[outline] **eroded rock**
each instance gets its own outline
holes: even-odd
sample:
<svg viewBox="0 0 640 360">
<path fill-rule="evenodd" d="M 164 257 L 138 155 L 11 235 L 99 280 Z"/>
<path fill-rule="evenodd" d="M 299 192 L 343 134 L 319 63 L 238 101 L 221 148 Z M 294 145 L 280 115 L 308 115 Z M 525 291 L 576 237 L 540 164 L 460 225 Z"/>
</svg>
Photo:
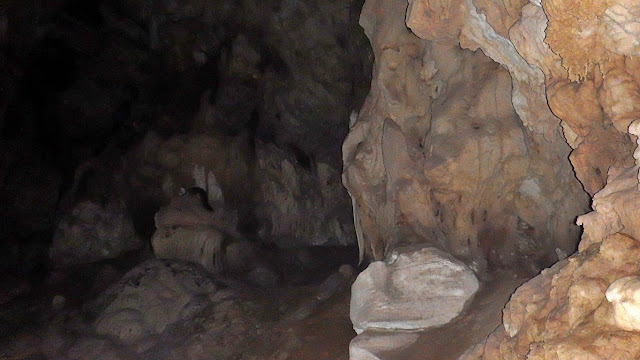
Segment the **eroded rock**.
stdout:
<svg viewBox="0 0 640 360">
<path fill-rule="evenodd" d="M 271 242 L 282 248 L 313 246 L 323 246 L 350 245 L 355 243 L 352 217 L 348 196 L 340 184 L 340 173 L 327 163 L 316 163 L 315 159 L 308 156 L 298 150 L 291 154 L 271 144 L 257 143 L 259 195 L 260 201 L 256 209 L 260 224 L 259 235 L 266 242 Z"/>
<path fill-rule="evenodd" d="M 447 323 L 459 314 L 468 300 L 473 297 L 479 286 L 478 281 L 472 271 L 461 262 L 438 249 L 427 247 L 399 250 L 390 254 L 386 260 L 371 263 L 367 269 L 360 274 L 352 286 L 352 293 L 350 314 L 356 333 L 369 329 L 410 330 L 423 329 Z"/>
<path fill-rule="evenodd" d="M 613 282 L 606 291 L 606 299 L 613 304 L 613 319 L 616 325 L 622 329 L 628 331 L 640 331 L 640 279 L 636 276 L 627 276 L 619 279 Z"/>
<path fill-rule="evenodd" d="M 203 268 L 198 265 L 164 260 L 149 260 L 127 273 L 122 279 L 108 289 L 94 304 L 94 308 L 99 314 L 95 324 L 95 329 L 98 334 L 111 336 L 127 344 L 144 343 L 145 339 L 161 333 L 169 326 L 180 321 L 190 318 L 211 304 L 210 297 L 216 293 L 217 287 Z"/>
<path fill-rule="evenodd" d="M 532 42 L 537 46 L 542 38 L 521 37 L 523 45 L 519 46 L 509 41 L 507 26 L 516 27 L 523 2 L 514 1 L 498 5 L 488 2 L 412 1 L 406 13 L 400 1 L 367 1 L 360 20 L 377 56 L 371 92 L 343 145 L 344 183 L 353 198 L 357 233 L 362 255 L 379 260 L 385 258 L 386 250 L 409 243 L 430 243 L 470 262 L 474 261 L 480 269 L 507 267 L 531 274 L 557 261 L 556 248 L 568 253 L 574 252 L 580 231 L 573 223 L 575 214 L 586 212 L 588 200 L 567 159 L 571 150 L 560 135 L 559 120 L 547 106 L 544 72 L 526 61 L 520 51 Z M 405 22 L 412 32 L 405 32 Z"/>
<path fill-rule="evenodd" d="M 123 202 L 119 201 L 110 202 L 104 205 L 91 201 L 82 201 L 77 203 L 70 214 L 58 224 L 50 251 L 51 260 L 56 264 L 63 266 L 83 264 L 105 259 L 114 258 L 127 251 L 138 249 L 142 246 L 142 242 L 135 232 L 133 225 Z"/>
<path fill-rule="evenodd" d="M 633 329 L 634 320 L 626 310 L 622 313 L 621 302 L 627 296 L 634 295 L 626 285 L 632 285 L 627 277 L 637 274 L 640 270 L 637 258 L 640 254 L 640 243 L 634 239 L 620 234 L 609 235 L 602 243 L 595 244 L 564 261 L 558 263 L 518 289 L 512 296 L 504 311 L 504 326 L 499 327 L 489 338 L 481 351 L 482 355 L 467 359 L 593 359 L 608 358 L 631 359 L 640 356 L 640 332 L 627 332 Z"/>
<path fill-rule="evenodd" d="M 481 350 L 465 359 L 590 359 L 611 358 L 630 359 L 640 357 L 640 334 L 638 330 L 637 299 L 640 247 L 638 240 L 636 219 L 637 203 L 639 180 L 640 152 L 636 149 L 634 156 L 637 165 L 627 168 L 610 170 L 607 185 L 594 196 L 594 211 L 579 218 L 578 222 L 584 226 L 584 234 L 578 252 L 567 259 L 556 264 L 525 284 L 516 291 L 504 311 L 503 324 L 487 340 Z M 634 121 L 628 131 L 637 136 L 640 132 L 640 122 Z"/>
</svg>

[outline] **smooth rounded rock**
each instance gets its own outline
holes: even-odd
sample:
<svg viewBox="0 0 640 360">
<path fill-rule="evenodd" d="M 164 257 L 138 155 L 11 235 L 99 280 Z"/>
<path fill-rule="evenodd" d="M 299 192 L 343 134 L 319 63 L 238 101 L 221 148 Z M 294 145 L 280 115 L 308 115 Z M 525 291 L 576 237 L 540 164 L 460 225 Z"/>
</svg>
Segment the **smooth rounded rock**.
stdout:
<svg viewBox="0 0 640 360">
<path fill-rule="evenodd" d="M 367 329 L 387 329 L 406 330 L 423 329 L 448 323 L 461 312 L 466 302 L 473 297 L 479 286 L 478 281 L 471 269 L 445 252 L 431 247 L 401 250 L 390 254 L 385 262 L 380 261 L 371 263 L 368 268 L 359 275 L 352 287 L 350 316 L 356 332 L 360 333 Z"/>
</svg>

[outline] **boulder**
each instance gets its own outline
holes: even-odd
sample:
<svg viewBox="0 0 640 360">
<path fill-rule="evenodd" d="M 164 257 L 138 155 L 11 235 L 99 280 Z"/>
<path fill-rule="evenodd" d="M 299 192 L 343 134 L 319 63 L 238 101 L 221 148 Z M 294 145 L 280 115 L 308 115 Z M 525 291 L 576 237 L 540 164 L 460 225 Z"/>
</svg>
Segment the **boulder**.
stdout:
<svg viewBox="0 0 640 360">
<path fill-rule="evenodd" d="M 92 201 L 79 201 L 70 214 L 60 221 L 55 232 L 50 250 L 50 257 L 56 265 L 68 266 L 89 263 L 104 259 L 114 258 L 125 252 L 138 249 L 142 246 L 142 242 L 136 234 L 131 220 L 123 202 L 117 201 L 110 202 L 105 205 Z"/>
<path fill-rule="evenodd" d="M 385 329 L 408 330 L 423 329 L 448 323 L 462 311 L 465 304 L 476 292 L 479 286 L 478 281 L 471 269 L 445 252 L 431 247 L 407 248 L 391 253 L 386 260 L 371 263 L 367 269 L 360 274 L 352 286 L 350 316 L 357 334 L 367 329 Z"/>
<path fill-rule="evenodd" d="M 189 319 L 212 303 L 210 297 L 216 293 L 217 287 L 209 277 L 205 269 L 198 265 L 173 261 L 153 259 L 146 261 L 129 272 L 122 279 L 107 290 L 93 305 L 94 311 L 99 313 L 94 325 L 97 334 L 115 337 L 126 344 L 138 343 L 151 336 L 162 333 L 167 327 L 182 320 Z"/>
<path fill-rule="evenodd" d="M 217 225 L 224 226 L 221 216 L 226 214 L 220 207 L 211 212 L 204 208 L 202 202 L 207 200 L 190 194 L 183 194 L 172 199 L 169 205 L 160 209 L 155 216 L 156 229 L 151 240 L 154 253 L 157 258 L 164 259 L 172 259 L 193 262 L 201 265 L 210 272 L 220 272 L 222 268 L 222 250 L 225 234 Z"/>
</svg>

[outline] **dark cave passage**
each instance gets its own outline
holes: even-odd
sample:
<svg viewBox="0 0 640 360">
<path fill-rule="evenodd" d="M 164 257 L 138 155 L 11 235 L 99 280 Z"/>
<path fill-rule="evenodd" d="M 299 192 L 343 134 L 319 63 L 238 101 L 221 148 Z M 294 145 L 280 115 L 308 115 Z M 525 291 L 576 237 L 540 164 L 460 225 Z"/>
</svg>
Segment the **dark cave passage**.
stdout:
<svg viewBox="0 0 640 360">
<path fill-rule="evenodd" d="M 260 4 L 249 2 L 134 3 L 112 0 L 82 2 L 67 0 L 49 4 L 8 2 L 1 4 L 0 51 L 2 90 L 0 97 L 0 217 L 0 272 L 2 276 L 0 348 L 12 349 L 12 360 L 28 356 L 92 356 L 70 354 L 100 331 L 93 327 L 105 305 L 98 304 L 112 289 L 128 284 L 128 273 L 143 268 L 150 282 L 189 281 L 182 272 L 200 275 L 195 292 L 186 289 L 181 293 L 197 302 L 182 311 L 199 311 L 220 305 L 219 300 L 201 301 L 205 282 L 220 291 L 235 292 L 239 306 L 251 302 L 258 318 L 279 319 L 291 311 L 300 323 L 330 298 L 344 296 L 358 259 L 349 198 L 341 183 L 341 144 L 349 129 L 349 114 L 358 110 L 369 90 L 372 61 L 371 48 L 356 20 L 363 1 L 291 3 L 275 0 Z M 42 334 L 53 347 L 40 354 L 22 334 L 69 330 L 74 335 L 60 342 Z M 195 262 L 163 274 L 165 263 L 153 257 Z M 63 318 L 77 316 L 84 319 L 79 329 Z M 164 358 L 153 348 L 143 350 L 147 357 Z M 301 13 L 319 20 L 311 23 L 297 21 Z M 348 314 L 342 312 L 342 321 L 348 324 Z"/>
</svg>

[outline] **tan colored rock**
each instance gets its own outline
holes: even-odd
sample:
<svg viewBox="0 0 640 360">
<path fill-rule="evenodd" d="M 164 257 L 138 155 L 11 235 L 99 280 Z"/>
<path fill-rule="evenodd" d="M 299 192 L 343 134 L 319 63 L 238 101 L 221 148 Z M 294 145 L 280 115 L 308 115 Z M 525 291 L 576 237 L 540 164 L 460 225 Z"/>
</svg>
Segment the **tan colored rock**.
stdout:
<svg viewBox="0 0 640 360">
<path fill-rule="evenodd" d="M 353 198 L 363 252 L 379 259 L 386 251 L 404 242 L 432 242 L 461 257 L 517 267 L 534 258 L 545 262 L 545 244 L 561 242 L 566 249 L 572 233 L 565 220 L 585 212 L 579 208 L 585 192 L 593 196 L 592 212 L 577 218 L 584 231 L 578 252 L 553 266 L 517 290 L 504 313 L 504 326 L 489 337 L 481 350 L 468 352 L 471 359 L 632 359 L 640 357 L 640 339 L 635 329 L 635 302 L 640 250 L 639 186 L 640 150 L 634 151 L 634 139 L 640 136 L 639 106 L 640 82 L 640 3 L 632 0 L 544 0 L 531 2 L 475 0 L 456 1 L 411 0 L 404 21 L 421 42 L 400 31 L 401 13 L 390 1 L 368 1 L 361 20 L 377 56 L 371 92 L 344 145 L 344 182 Z M 508 71 L 491 69 L 481 56 L 487 56 Z M 571 253 L 560 247 L 555 261 Z M 551 233 L 543 239 L 537 229 L 545 227 Z M 458 50 L 457 46 L 477 52 L 473 56 Z M 484 81 L 473 74 L 484 74 L 494 80 Z M 543 221 L 540 213 L 555 214 Z M 425 83 L 416 87 L 416 78 Z"/>
<path fill-rule="evenodd" d="M 520 54 L 528 63 L 537 67 L 545 74 L 547 83 L 557 78 L 563 79 L 567 76 L 567 72 L 562 66 L 562 58 L 552 51 L 548 44 L 544 41 L 546 36 L 545 31 L 548 25 L 547 17 L 542 7 L 533 1 L 521 8 L 520 19 L 510 28 L 508 37 Z"/>
<path fill-rule="evenodd" d="M 510 0 L 497 2 L 492 0 L 476 0 L 474 3 L 480 13 L 486 15 L 487 21 L 496 32 L 498 34 L 503 37 L 508 37 L 510 29 L 520 18 L 521 14 L 521 8 L 527 4 L 528 0 Z"/>
<path fill-rule="evenodd" d="M 640 333 L 620 331 L 636 321 L 625 314 L 616 313 L 616 308 L 622 299 L 633 299 L 637 282 L 635 276 L 625 283 L 617 280 L 640 272 L 640 264 L 636 261 L 640 253 L 640 242 L 624 235 L 614 234 L 601 243 L 596 244 L 564 261 L 558 263 L 522 286 L 514 293 L 504 310 L 503 325 L 489 337 L 479 354 L 469 355 L 468 359 L 568 359 L 633 359 L 640 355 Z M 607 298 L 614 302 L 613 307 Z"/>
<path fill-rule="evenodd" d="M 633 120 L 640 118 L 640 83 L 632 74 L 640 74 L 640 67 L 634 66 L 626 67 L 624 58 L 617 61 L 610 61 L 602 65 L 603 73 L 603 77 L 602 84 L 599 90 L 599 99 L 602 107 L 616 129 L 620 132 L 625 133 Z M 638 25 L 640 31 L 640 22 Z"/>
<path fill-rule="evenodd" d="M 547 29 L 547 37 L 545 41 L 562 57 L 563 65 L 569 72 L 570 78 L 574 80 L 585 77 L 595 64 L 603 62 L 606 58 L 606 51 L 603 47 L 598 33 L 599 19 L 615 0 L 598 1 L 594 0 L 587 1 L 567 0 L 544 0 L 542 4 L 545 12 L 551 21 Z"/>
<path fill-rule="evenodd" d="M 640 357 L 640 334 L 639 297 L 640 251 L 638 213 L 640 190 L 639 170 L 640 166 L 640 139 L 634 154 L 636 164 L 626 168 L 611 168 L 606 186 L 594 196 L 593 204 L 594 212 L 578 217 L 578 223 L 584 226 L 584 233 L 578 252 L 566 260 L 559 262 L 519 288 L 512 296 L 503 313 L 503 326 L 495 331 L 486 341 L 482 350 L 469 353 L 467 359 L 634 359 Z M 629 133 L 637 137 L 640 133 L 640 120 L 636 120 L 629 126 Z"/>
<path fill-rule="evenodd" d="M 439 41 L 451 41 L 458 38 L 463 18 L 462 13 L 463 9 L 458 3 L 447 0 L 429 0 L 423 1 L 409 0 L 409 5 L 407 9 L 407 26 L 410 27 L 415 34 L 424 39 Z"/>
<path fill-rule="evenodd" d="M 523 7 L 521 19 L 509 31 L 510 39 L 527 62 L 538 67 L 544 72 L 547 98 L 553 113 L 562 120 L 565 138 L 572 148 L 577 149 L 572 155 L 571 161 L 578 176 L 588 193 L 592 195 L 604 186 L 607 169 L 611 166 L 628 166 L 629 142 L 626 136 L 626 129 L 630 122 L 638 116 L 634 99 L 638 96 L 639 72 L 636 59 L 621 56 L 622 51 L 612 50 L 611 46 L 617 38 L 613 30 L 606 30 L 603 23 L 612 23 L 612 8 L 625 13 L 618 21 L 634 12 L 619 9 L 630 9 L 638 6 L 627 1 L 582 1 L 578 2 L 549 0 L 537 5 L 533 2 Z M 627 18 L 626 22 L 632 27 L 633 20 Z M 565 9 L 572 9 L 572 15 Z"/>
<path fill-rule="evenodd" d="M 547 106 L 544 73 L 525 59 L 507 37 L 508 28 L 517 22 L 524 1 L 509 1 L 497 6 L 490 2 L 413 0 L 405 13 L 402 0 L 366 1 L 360 21 L 375 51 L 376 63 L 370 94 L 343 145 L 344 174 L 343 181 L 353 200 L 358 240 L 362 255 L 381 260 L 390 249 L 410 243 L 430 243 L 474 263 L 480 270 L 488 266 L 515 266 L 526 272 L 537 272 L 542 263 L 548 265 L 557 260 L 556 247 L 567 253 L 574 251 L 579 229 L 572 225 L 575 214 L 586 211 L 587 199 L 567 160 L 570 150 L 560 133 L 560 121 Z M 520 47 L 545 48 L 548 54 L 553 54 L 540 36 L 530 39 L 525 36 L 525 28 L 521 26 Z M 541 27 L 544 13 L 530 11 L 529 24 Z M 541 62 L 555 64 L 562 71 L 558 58 L 541 58 Z M 406 32 L 404 21 L 413 33 Z"/>
<path fill-rule="evenodd" d="M 613 319 L 615 324 L 622 329 L 628 331 L 640 331 L 640 278 L 637 276 L 628 276 L 614 281 L 609 287 L 606 292 L 606 299 L 613 304 Z"/>
<path fill-rule="evenodd" d="M 602 19 L 602 31 L 606 38 L 610 40 L 604 45 L 612 52 L 629 56 L 640 56 L 640 6 L 636 1 L 630 0 L 617 0 L 606 10 Z"/>
<path fill-rule="evenodd" d="M 616 131 L 608 131 L 598 127 L 594 129 L 590 129 L 589 136 L 581 140 L 577 147 L 571 154 L 569 158 L 574 168 L 577 177 L 583 184 L 585 191 L 591 195 L 596 193 L 603 188 L 607 181 L 607 173 L 610 167 L 621 167 L 630 165 L 630 158 L 621 158 L 619 154 L 627 154 L 631 153 L 633 146 L 627 135 Z"/>
<path fill-rule="evenodd" d="M 461 46 L 472 50 L 480 48 L 488 56 L 508 69 L 513 80 L 512 100 L 514 108 L 527 128 L 535 133 L 542 134 L 548 141 L 553 141 L 554 133 L 559 121 L 550 111 L 546 101 L 544 85 L 544 74 L 537 68 L 529 64 L 520 54 L 514 45 L 507 39 L 497 34 L 484 15 L 479 13 L 472 0 L 466 0 L 466 17 L 460 38 Z"/>
<path fill-rule="evenodd" d="M 637 217 L 640 197 L 638 173 L 639 173 L 639 165 L 627 168 L 614 168 L 610 170 L 606 187 L 594 196 L 592 206 L 595 211 L 578 218 L 578 224 L 584 225 L 584 233 L 580 248 L 585 248 L 613 233 L 620 232 L 636 238 L 640 238 L 640 219 Z M 635 134 L 640 134 L 640 121 L 635 121 L 629 129 Z"/>
<path fill-rule="evenodd" d="M 556 116 L 560 118 L 568 124 L 574 132 L 583 137 L 587 136 L 593 127 L 597 127 L 602 126 L 603 120 L 602 108 L 598 101 L 598 90 L 594 80 L 587 80 L 577 83 L 565 80 L 551 83 L 547 88 L 550 107 Z"/>
</svg>

